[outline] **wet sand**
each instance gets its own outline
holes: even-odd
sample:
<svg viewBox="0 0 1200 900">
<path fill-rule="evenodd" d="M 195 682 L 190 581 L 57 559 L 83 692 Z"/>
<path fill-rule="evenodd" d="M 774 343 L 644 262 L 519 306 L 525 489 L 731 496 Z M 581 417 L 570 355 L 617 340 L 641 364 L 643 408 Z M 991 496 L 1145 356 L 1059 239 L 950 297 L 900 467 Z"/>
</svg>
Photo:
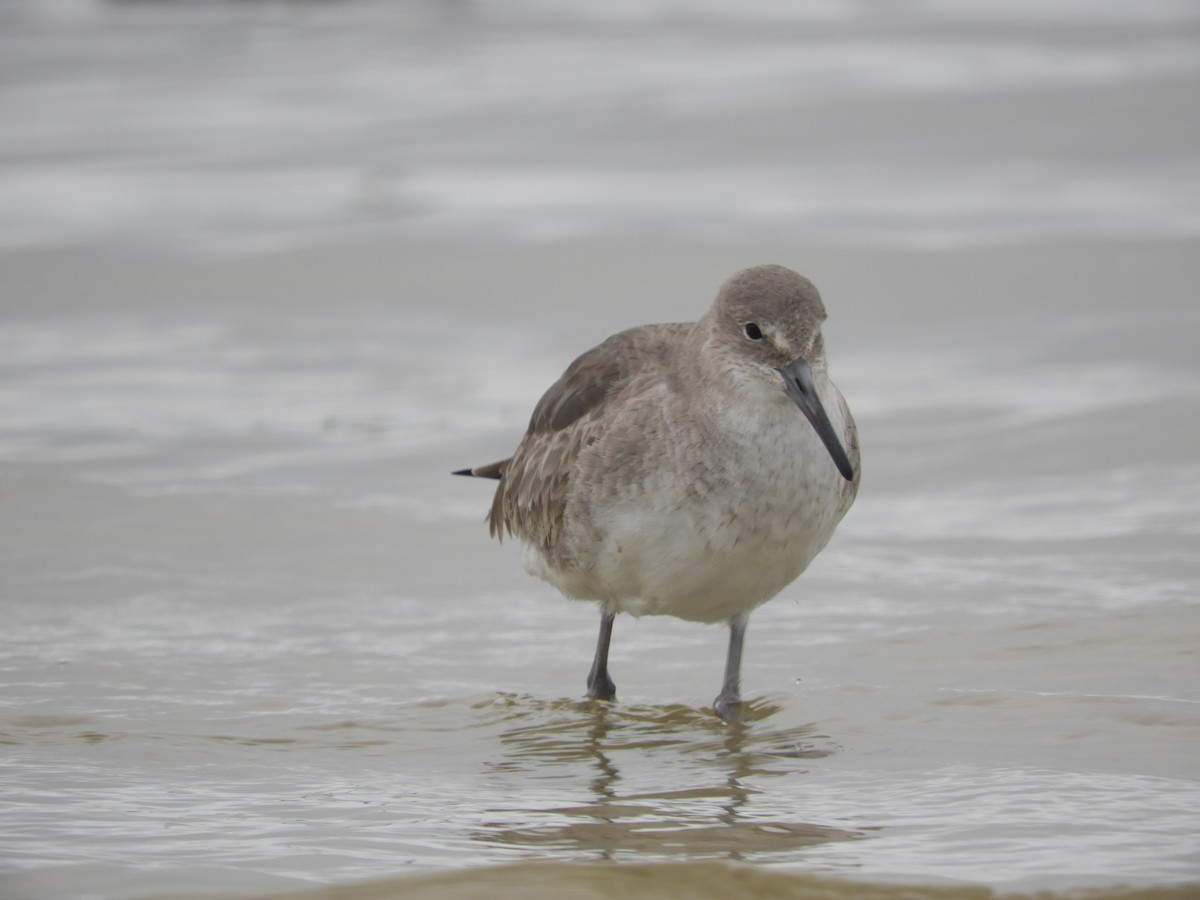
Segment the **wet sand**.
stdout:
<svg viewBox="0 0 1200 900">
<path fill-rule="evenodd" d="M 1082 900 L 1185 900 L 1195 896 L 1195 889 L 1183 886 L 1142 889 L 1119 888 L 1079 890 L 1062 895 L 999 892 L 983 887 L 883 884 L 774 872 L 760 868 L 709 863 L 611 866 L 591 864 L 570 865 L 543 863 L 377 882 L 287 895 L 298 900 L 380 900 L 397 897 L 425 900 L 482 900 L 489 898 L 610 898 L 616 896 L 634 898 L 686 898 L 698 900 L 735 897 L 785 900 L 965 900 L 1049 900 L 1053 896 Z"/>
</svg>

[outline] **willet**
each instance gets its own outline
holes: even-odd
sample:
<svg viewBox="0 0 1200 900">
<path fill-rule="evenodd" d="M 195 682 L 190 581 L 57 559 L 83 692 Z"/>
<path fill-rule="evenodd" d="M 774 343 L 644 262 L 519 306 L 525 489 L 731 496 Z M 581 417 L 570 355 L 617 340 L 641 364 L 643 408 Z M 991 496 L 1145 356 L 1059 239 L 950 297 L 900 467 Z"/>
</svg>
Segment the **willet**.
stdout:
<svg viewBox="0 0 1200 900">
<path fill-rule="evenodd" d="M 857 430 L 843 397 L 829 378 L 820 327 L 827 314 L 816 288 L 804 276 L 778 265 L 745 268 L 724 282 L 708 312 L 695 323 L 646 325 L 620 332 L 576 359 L 536 405 L 522 441 L 510 459 L 453 473 L 499 479 L 488 520 L 492 537 L 516 536 L 523 542 L 525 569 L 557 587 L 566 597 L 599 602 L 601 629 L 587 683 L 590 698 L 615 699 L 607 661 L 615 614 L 664 615 L 706 623 L 728 622 L 730 633 L 724 681 L 713 708 L 727 722 L 739 718 L 741 652 L 749 614 L 797 578 L 826 544 L 855 498 L 860 477 Z"/>
</svg>

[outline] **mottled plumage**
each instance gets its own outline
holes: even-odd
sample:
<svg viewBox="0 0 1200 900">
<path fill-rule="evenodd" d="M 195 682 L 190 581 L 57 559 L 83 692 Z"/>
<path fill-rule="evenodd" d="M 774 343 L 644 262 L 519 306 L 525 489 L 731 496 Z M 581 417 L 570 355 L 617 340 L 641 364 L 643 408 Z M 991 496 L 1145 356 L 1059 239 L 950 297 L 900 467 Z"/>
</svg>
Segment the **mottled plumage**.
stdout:
<svg viewBox="0 0 1200 900">
<path fill-rule="evenodd" d="M 748 614 L 796 578 L 825 544 L 855 497 L 859 479 L 857 434 L 847 406 L 827 374 L 820 327 L 826 313 L 816 288 L 799 274 L 778 266 L 760 266 L 737 273 L 724 284 L 708 313 L 697 322 L 641 326 L 616 334 L 575 360 L 536 405 L 525 435 L 511 459 L 458 473 L 499 479 L 488 521 L 492 536 L 514 535 L 524 543 L 526 569 L 557 586 L 568 597 L 598 601 L 602 610 L 601 638 L 588 687 L 592 696 L 610 699 L 614 691 L 606 667 L 608 640 L 615 613 L 664 614 L 702 622 L 729 621 L 732 632 L 725 687 L 715 706 L 724 718 L 736 717 L 742 634 Z"/>
</svg>

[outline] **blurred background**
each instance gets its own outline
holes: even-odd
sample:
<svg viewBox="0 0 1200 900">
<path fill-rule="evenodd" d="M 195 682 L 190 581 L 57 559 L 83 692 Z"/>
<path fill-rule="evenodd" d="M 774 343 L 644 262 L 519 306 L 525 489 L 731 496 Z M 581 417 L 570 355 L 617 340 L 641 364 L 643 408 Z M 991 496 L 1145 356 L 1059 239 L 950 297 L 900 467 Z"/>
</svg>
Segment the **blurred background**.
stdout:
<svg viewBox="0 0 1200 900">
<path fill-rule="evenodd" d="M 469 879 L 492 864 L 567 861 L 751 863 L 779 874 L 1034 890 L 1198 882 L 1200 570 L 1200 4 L 1186 0 L 749 0 L 342 2 L 0 0 L 0 617 L 0 744 L 5 768 L 0 871 L 6 897 L 246 895 L 444 870 Z M 860 423 L 865 481 L 855 507 L 810 571 L 751 620 L 743 680 L 756 712 L 745 728 L 728 732 L 710 713 L 724 654 L 724 632 L 666 619 L 619 620 L 611 657 L 620 703 L 580 703 L 597 617 L 522 573 L 517 548 L 487 540 L 488 484 L 448 474 L 510 454 L 539 395 L 577 354 L 627 325 L 696 319 L 733 270 L 766 261 L 802 270 L 823 290 L 830 369 Z M 721 896 L 709 869 L 665 873 L 662 892 L 697 878 Z"/>
<path fill-rule="evenodd" d="M 1194 86 L 1199 60 L 1196 4 L 1185 0 L 1012 2 L 933 0 L 882 3 L 839 0 L 610 3 L 466 0 L 383 2 L 6 0 L 0 7 L 3 120 L 0 238 L 7 247 L 82 241 L 241 253 L 368 234 L 549 240 L 601 235 L 683 236 L 713 240 L 880 242 L 931 247 L 1029 238 L 1042 234 L 1161 236 L 1195 233 L 1200 206 Z"/>
</svg>

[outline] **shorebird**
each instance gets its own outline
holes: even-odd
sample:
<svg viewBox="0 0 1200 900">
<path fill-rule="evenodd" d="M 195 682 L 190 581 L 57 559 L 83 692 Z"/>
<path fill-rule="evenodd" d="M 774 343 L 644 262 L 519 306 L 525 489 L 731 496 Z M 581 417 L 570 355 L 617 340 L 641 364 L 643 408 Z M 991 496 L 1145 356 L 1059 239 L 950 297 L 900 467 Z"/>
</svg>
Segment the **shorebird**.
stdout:
<svg viewBox="0 0 1200 900">
<path fill-rule="evenodd" d="M 741 707 L 739 670 L 749 614 L 797 578 L 826 544 L 856 496 L 860 478 L 858 434 L 845 400 L 829 378 L 820 328 L 827 314 L 816 287 L 802 275 L 781 266 L 766 265 L 741 270 L 724 282 L 707 313 L 694 323 L 644 325 L 620 332 L 577 358 L 538 401 L 523 439 L 510 459 L 453 473 L 499 480 L 487 519 L 492 537 L 516 536 L 523 544 L 526 571 L 556 586 L 565 597 L 598 602 L 601 615 L 600 631 L 587 685 L 591 699 L 614 700 L 616 691 L 607 666 L 615 615 L 665 615 L 705 623 L 728 623 L 730 632 L 724 679 L 713 709 L 725 722 L 737 721 Z"/>
</svg>

